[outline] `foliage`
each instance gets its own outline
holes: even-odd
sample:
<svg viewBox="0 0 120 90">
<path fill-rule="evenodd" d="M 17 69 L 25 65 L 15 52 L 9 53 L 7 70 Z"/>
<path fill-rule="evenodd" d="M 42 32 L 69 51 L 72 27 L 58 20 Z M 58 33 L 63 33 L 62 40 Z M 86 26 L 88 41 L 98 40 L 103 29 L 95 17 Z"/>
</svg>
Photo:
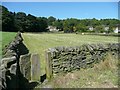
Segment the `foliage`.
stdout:
<svg viewBox="0 0 120 90">
<path fill-rule="evenodd" d="M 47 22 L 45 19 L 46 18 L 38 18 L 30 14 L 26 15 L 26 13 L 22 12 L 13 13 L 7 10 L 9 9 L 5 8 L 7 7 L 1 6 L 0 7 L 2 7 L 2 31 L 6 31 L 15 32 L 19 31 L 24 32 L 46 32 L 47 30 L 47 25 L 48 27 Z"/>
<path fill-rule="evenodd" d="M 57 29 L 60 29 L 60 31 L 63 31 L 63 21 L 59 19 L 57 20 L 53 23 L 53 26 L 56 26 Z"/>
<path fill-rule="evenodd" d="M 2 30 L 5 31 L 13 31 L 14 25 L 14 14 L 13 13 L 8 11 L 8 9 L 3 6 L 2 7 Z"/>
<path fill-rule="evenodd" d="M 87 28 L 84 24 L 80 23 L 76 26 L 78 32 L 87 32 Z"/>
<path fill-rule="evenodd" d="M 15 25 L 15 29 L 18 31 L 19 31 L 23 32 L 26 28 L 26 14 L 22 12 L 19 12 L 14 15 L 14 18 L 15 22 L 14 20 L 15 24 L 13 25 Z"/>
<path fill-rule="evenodd" d="M 98 33 L 103 33 L 104 31 L 104 27 L 100 25 L 99 25 L 95 27 L 95 32 Z"/>
<path fill-rule="evenodd" d="M 52 16 L 51 16 L 47 18 L 49 19 L 46 21 L 48 21 L 48 25 L 53 25 L 56 20 L 57 19 Z"/>
</svg>

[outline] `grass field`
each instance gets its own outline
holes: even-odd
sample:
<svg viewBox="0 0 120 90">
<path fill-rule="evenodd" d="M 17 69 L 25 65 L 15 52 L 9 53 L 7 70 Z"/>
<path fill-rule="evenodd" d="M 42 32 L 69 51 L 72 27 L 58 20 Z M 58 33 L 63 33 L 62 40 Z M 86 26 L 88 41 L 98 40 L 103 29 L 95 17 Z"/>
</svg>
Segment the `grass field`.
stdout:
<svg viewBox="0 0 120 90">
<path fill-rule="evenodd" d="M 6 46 L 4 45 L 8 45 L 14 38 L 16 34 L 15 32 L 0 32 L 1 37 L 0 38 L 1 38 L 0 41 L 0 46 L 1 44 L 0 49 L 0 56 L 2 56 L 2 49 Z"/>
<path fill-rule="evenodd" d="M 33 53 L 37 53 L 40 55 L 41 63 L 41 67 L 43 75 L 45 72 L 44 68 L 46 67 L 44 65 L 45 61 L 45 50 L 47 50 L 49 48 L 60 46 L 79 46 L 86 43 L 92 44 L 90 43 L 110 43 L 112 42 L 117 43 L 118 41 L 118 37 L 108 36 L 104 36 L 88 35 L 72 34 L 35 34 L 29 33 L 25 33 L 23 34 L 24 42 L 32 54 Z"/>
</svg>

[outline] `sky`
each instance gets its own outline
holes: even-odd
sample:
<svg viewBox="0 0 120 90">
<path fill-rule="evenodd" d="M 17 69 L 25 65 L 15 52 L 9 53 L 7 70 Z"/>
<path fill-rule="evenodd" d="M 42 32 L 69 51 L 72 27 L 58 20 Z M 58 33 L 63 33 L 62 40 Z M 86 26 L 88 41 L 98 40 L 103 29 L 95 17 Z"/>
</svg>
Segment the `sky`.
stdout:
<svg viewBox="0 0 120 90">
<path fill-rule="evenodd" d="M 88 18 L 87 19 L 95 18 L 100 19 L 110 18 L 114 18 L 118 19 L 118 2 L 2 2 L 2 5 L 8 8 L 9 11 L 16 12 L 25 12 L 27 14 L 31 14 L 38 17 L 46 17 L 53 16 L 60 19 L 73 18 L 84 19 Z"/>
<path fill-rule="evenodd" d="M 1 0 L 1 2 L 119 2 L 120 0 Z"/>
</svg>

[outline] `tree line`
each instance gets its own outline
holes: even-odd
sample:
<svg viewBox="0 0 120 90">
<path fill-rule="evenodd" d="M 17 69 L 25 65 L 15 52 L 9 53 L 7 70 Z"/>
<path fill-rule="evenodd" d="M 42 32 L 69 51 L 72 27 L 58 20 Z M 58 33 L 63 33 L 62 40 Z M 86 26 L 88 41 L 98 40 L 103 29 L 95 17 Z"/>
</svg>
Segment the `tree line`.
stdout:
<svg viewBox="0 0 120 90">
<path fill-rule="evenodd" d="M 1 21 L 2 19 L 2 31 L 17 32 L 17 31 L 26 32 L 47 32 L 49 31 L 47 27 L 49 26 L 53 26 L 57 28 L 58 29 L 60 30 L 58 31 L 64 31 L 65 33 L 80 32 L 95 32 L 99 33 L 106 32 L 113 32 L 114 29 L 119 25 L 120 21 L 120 20 L 116 19 L 101 19 L 99 20 L 94 18 L 92 19 L 78 19 L 74 18 L 60 19 L 56 19 L 55 17 L 51 16 L 47 18 L 45 17 L 37 17 L 33 15 L 29 14 L 27 15 L 26 13 L 22 12 L 17 12 L 17 13 L 9 11 L 6 7 L 2 6 L 0 6 L 0 7 L 2 10 L 2 18 L 0 18 Z M 108 27 L 107 31 L 106 29 L 105 31 L 105 27 Z M 92 28 L 92 30 L 88 30 L 91 28 Z"/>
</svg>

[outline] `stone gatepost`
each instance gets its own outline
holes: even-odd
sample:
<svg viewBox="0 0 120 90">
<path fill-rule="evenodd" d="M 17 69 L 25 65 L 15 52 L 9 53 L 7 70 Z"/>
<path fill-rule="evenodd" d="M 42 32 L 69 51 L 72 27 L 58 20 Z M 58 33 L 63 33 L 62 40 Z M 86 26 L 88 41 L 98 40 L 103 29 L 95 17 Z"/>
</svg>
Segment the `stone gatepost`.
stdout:
<svg viewBox="0 0 120 90">
<path fill-rule="evenodd" d="M 48 80 L 50 80 L 52 76 L 52 65 L 51 56 L 51 52 L 50 51 L 46 51 L 46 68 L 45 66 L 46 72 L 46 76 Z"/>
<path fill-rule="evenodd" d="M 40 74 L 41 76 L 40 71 L 40 59 L 39 54 L 32 54 L 31 57 L 31 80 L 34 81 L 40 81 Z"/>
<path fill-rule="evenodd" d="M 31 80 L 31 64 L 30 57 L 31 59 L 31 54 L 24 54 L 26 55 L 22 55 L 21 54 L 19 63 L 20 67 L 20 70 L 24 77 L 28 79 L 29 80 Z"/>
</svg>

